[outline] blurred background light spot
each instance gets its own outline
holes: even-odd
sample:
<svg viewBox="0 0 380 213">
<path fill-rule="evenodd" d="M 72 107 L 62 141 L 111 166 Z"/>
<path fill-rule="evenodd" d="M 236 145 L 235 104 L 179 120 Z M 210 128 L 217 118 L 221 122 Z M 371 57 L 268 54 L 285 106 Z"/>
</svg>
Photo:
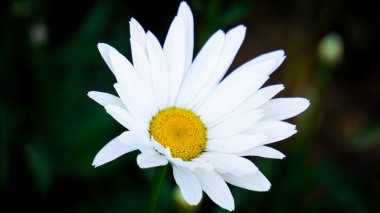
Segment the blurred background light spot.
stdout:
<svg viewBox="0 0 380 213">
<path fill-rule="evenodd" d="M 180 189 L 178 186 L 175 186 L 174 190 L 173 188 L 173 198 L 176 205 L 180 213 L 181 212 L 187 212 L 185 213 L 197 212 L 201 206 L 202 200 L 199 202 L 201 203 L 196 206 L 193 206 L 189 205 L 183 197 L 181 193 Z"/>
<path fill-rule="evenodd" d="M 31 43 L 35 45 L 39 45 L 44 43 L 47 41 L 48 35 L 48 30 L 46 24 L 39 22 L 40 23 L 35 23 L 35 24 L 31 26 L 29 34 Z"/>
<path fill-rule="evenodd" d="M 329 33 L 323 37 L 318 46 L 319 59 L 323 62 L 335 65 L 340 63 L 342 59 L 344 50 L 342 37 L 336 33 Z"/>
</svg>

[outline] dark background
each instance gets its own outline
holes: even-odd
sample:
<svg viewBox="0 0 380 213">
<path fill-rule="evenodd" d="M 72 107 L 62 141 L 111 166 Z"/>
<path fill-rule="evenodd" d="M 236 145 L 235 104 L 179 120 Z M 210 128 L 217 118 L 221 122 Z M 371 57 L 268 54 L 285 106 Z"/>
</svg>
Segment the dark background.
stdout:
<svg viewBox="0 0 380 213">
<path fill-rule="evenodd" d="M 108 1 L 104 0 L 90 1 L 2 0 L 0 5 L 0 188 L 2 209 L 12 208 L 12 212 L 26 208 L 31 211 L 46 212 L 140 212 L 145 208 L 154 170 L 140 170 L 136 164 L 136 152 L 122 157 L 115 161 L 95 169 L 90 164 L 99 149 L 124 129 L 105 113 L 104 109 L 87 97 L 87 91 L 95 90 L 114 93 L 112 85 L 116 81 L 97 51 L 96 44 L 103 41 L 110 44 L 130 58 L 128 21 L 134 16 L 146 29 L 151 30 L 163 42 L 170 23 L 176 13 L 180 1 Z M 272 145 L 288 156 L 282 160 L 252 158 L 272 183 L 271 191 L 265 193 L 253 192 L 231 186 L 238 212 L 378 212 L 380 208 L 380 87 L 379 83 L 380 75 L 379 49 L 380 9 L 379 1 L 310 0 L 304 1 L 193 0 L 188 2 L 195 16 L 195 42 L 197 51 L 211 33 L 220 28 L 227 30 L 240 23 L 248 27 L 246 39 L 234 63 L 235 67 L 260 54 L 277 49 L 285 49 L 287 56 L 285 62 L 266 84 L 284 83 L 286 88 L 279 96 L 301 96 L 310 99 L 312 107 L 292 122 L 298 125 L 299 133 L 289 139 Z M 224 212 L 205 196 L 200 206 L 191 208 L 183 204 L 177 196 L 172 175 L 168 174 L 159 202 L 158 212 Z"/>
</svg>

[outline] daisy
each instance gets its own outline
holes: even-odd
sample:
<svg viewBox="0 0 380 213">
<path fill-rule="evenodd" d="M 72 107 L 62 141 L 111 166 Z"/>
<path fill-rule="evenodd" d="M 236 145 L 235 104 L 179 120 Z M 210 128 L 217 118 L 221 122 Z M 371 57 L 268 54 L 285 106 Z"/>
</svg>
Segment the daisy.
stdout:
<svg viewBox="0 0 380 213">
<path fill-rule="evenodd" d="M 284 154 L 266 145 L 287 138 L 296 133 L 295 125 L 282 121 L 299 114 L 309 106 L 309 101 L 302 98 L 272 98 L 284 88 L 283 84 L 261 88 L 271 73 L 277 69 L 285 58 L 283 50 L 267 53 L 245 63 L 223 79 L 244 39 L 246 27 L 239 25 L 226 33 L 220 30 L 213 34 L 193 60 L 193 16 L 188 4 L 182 2 L 167 34 L 163 47 L 150 31 L 146 32 L 133 17 L 130 22 L 131 45 L 133 65 L 113 47 L 103 43 L 98 43 L 98 48 L 103 58 L 118 81 L 114 86 L 119 96 L 93 91 L 88 93 L 89 97 L 102 105 L 111 116 L 128 130 L 112 140 L 99 151 L 93 162 L 94 167 L 102 165 L 130 152 L 137 150 L 141 152 L 137 158 L 137 163 L 140 168 L 150 168 L 171 164 L 174 178 L 185 200 L 191 205 L 197 205 L 202 197 L 203 190 L 213 202 L 230 211 L 234 209 L 234 200 L 227 183 L 250 190 L 259 191 L 267 191 L 270 187 L 270 183 L 254 164 L 244 157 L 249 156 L 282 159 Z"/>
</svg>

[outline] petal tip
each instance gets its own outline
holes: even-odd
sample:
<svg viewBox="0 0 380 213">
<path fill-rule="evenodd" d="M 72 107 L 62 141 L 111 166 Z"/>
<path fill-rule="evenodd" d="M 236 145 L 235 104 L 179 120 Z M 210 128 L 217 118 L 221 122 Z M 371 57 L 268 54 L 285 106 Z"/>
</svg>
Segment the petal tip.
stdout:
<svg viewBox="0 0 380 213">
<path fill-rule="evenodd" d="M 305 98 L 300 98 L 300 105 L 302 105 L 303 110 L 301 110 L 301 112 L 299 113 L 301 113 L 307 109 L 310 105 L 311 104 L 309 100 Z"/>
<path fill-rule="evenodd" d="M 129 22 L 131 24 L 137 22 L 137 20 L 136 19 L 132 17 Z"/>
<path fill-rule="evenodd" d="M 182 16 L 188 18 L 186 19 L 191 19 L 192 22 L 193 17 L 191 9 L 187 3 L 186 1 L 182 1 L 180 4 L 177 14 L 177 16 Z"/>
<path fill-rule="evenodd" d="M 91 91 L 87 93 L 87 96 L 91 98 L 93 97 L 94 93 L 95 92 Z"/>
<path fill-rule="evenodd" d="M 96 99 L 96 92 L 91 91 L 87 93 L 87 95 L 88 97 L 96 102 L 97 102 Z"/>
<path fill-rule="evenodd" d="M 180 8 L 183 7 L 190 9 L 190 8 L 186 1 L 182 1 L 180 4 L 179 8 L 180 6 Z"/>
<path fill-rule="evenodd" d="M 248 28 L 246 26 L 241 24 L 242 25 L 238 25 L 237 28 L 241 29 L 239 30 L 244 30 L 244 31 Z"/>
<path fill-rule="evenodd" d="M 270 190 L 271 188 L 271 184 L 268 180 L 268 185 L 267 185 L 260 189 L 256 189 L 255 191 L 260 192 L 266 192 Z"/>
<path fill-rule="evenodd" d="M 96 157 L 95 157 L 92 163 L 92 166 L 95 168 L 100 167 L 98 166 L 103 165 L 98 161 L 100 160 Z"/>
<path fill-rule="evenodd" d="M 98 42 L 97 44 L 97 48 L 100 50 L 105 50 L 110 47 L 108 44 L 102 42 Z"/>
<path fill-rule="evenodd" d="M 225 207 L 227 208 L 225 209 L 231 212 L 234 211 L 235 207 L 234 204 L 230 206 Z"/>
<path fill-rule="evenodd" d="M 239 25 L 230 30 L 231 32 L 235 32 L 245 35 L 247 27 L 243 25 Z"/>
</svg>

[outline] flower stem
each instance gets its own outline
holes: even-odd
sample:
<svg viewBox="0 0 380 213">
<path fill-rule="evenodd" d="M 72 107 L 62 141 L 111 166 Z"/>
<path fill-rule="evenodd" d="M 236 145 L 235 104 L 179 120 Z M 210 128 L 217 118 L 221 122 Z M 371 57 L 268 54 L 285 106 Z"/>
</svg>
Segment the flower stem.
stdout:
<svg viewBox="0 0 380 213">
<path fill-rule="evenodd" d="M 168 169 L 168 165 L 165 166 L 157 167 L 153 178 L 153 185 L 150 193 L 149 200 L 147 208 L 146 213 L 154 213 L 156 208 L 162 186 L 163 185 L 167 169 Z"/>
</svg>

